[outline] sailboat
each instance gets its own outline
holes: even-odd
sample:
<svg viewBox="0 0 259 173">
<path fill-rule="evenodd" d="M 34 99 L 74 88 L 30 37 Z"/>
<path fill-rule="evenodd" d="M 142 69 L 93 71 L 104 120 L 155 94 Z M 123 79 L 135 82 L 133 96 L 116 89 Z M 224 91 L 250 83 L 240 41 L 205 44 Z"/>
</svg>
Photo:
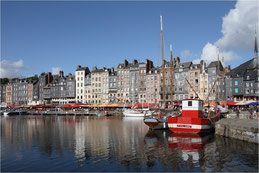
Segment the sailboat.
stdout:
<svg viewBox="0 0 259 173">
<path fill-rule="evenodd" d="M 153 130 L 166 129 L 168 128 L 168 123 L 167 116 L 163 116 L 163 114 L 161 113 L 157 113 L 157 115 L 153 115 L 152 117 L 146 117 L 144 118 L 144 122 L 149 128 Z M 163 82 L 163 102 L 162 107 L 165 108 L 165 81 L 164 64 L 163 46 L 163 33 L 162 20 L 162 16 L 160 16 L 161 28 L 161 33 L 162 51 L 162 64 Z M 171 100 L 173 99 L 172 96 L 172 61 L 172 45 L 170 45 L 170 54 L 171 72 Z"/>
</svg>

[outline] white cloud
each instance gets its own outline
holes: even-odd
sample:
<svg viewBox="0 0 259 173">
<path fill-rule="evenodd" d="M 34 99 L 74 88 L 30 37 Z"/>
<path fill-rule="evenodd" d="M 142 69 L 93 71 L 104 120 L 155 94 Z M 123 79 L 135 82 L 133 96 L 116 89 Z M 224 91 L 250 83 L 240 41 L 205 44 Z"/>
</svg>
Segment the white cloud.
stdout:
<svg viewBox="0 0 259 173">
<path fill-rule="evenodd" d="M 57 67 L 52 67 L 52 74 L 59 74 L 59 71 L 62 70 L 61 68 Z"/>
<path fill-rule="evenodd" d="M 223 36 L 217 40 L 214 44 L 208 43 L 204 46 L 201 56 L 201 59 L 205 60 L 209 62 L 217 60 L 218 52 L 218 47 L 220 51 L 220 57 L 224 56 L 225 62 L 231 61 L 241 57 L 232 52 L 231 49 L 244 50 L 251 50 L 254 45 L 254 41 L 255 26 L 258 19 L 258 1 L 248 1 L 238 0 L 235 6 L 235 9 L 231 9 L 227 15 L 223 17 L 222 32 Z"/>
<path fill-rule="evenodd" d="M 0 63 L 0 77 L 3 78 L 20 78 L 23 76 L 20 74 L 20 70 L 25 68 L 23 61 L 24 60 L 15 61 L 5 60 L 1 60 Z"/>
<path fill-rule="evenodd" d="M 199 64 L 200 63 L 200 59 L 195 59 L 191 62 L 194 64 Z"/>
<path fill-rule="evenodd" d="M 193 54 L 188 50 L 183 50 L 185 51 L 181 51 L 180 56 L 182 58 L 189 58 L 193 56 Z"/>
</svg>

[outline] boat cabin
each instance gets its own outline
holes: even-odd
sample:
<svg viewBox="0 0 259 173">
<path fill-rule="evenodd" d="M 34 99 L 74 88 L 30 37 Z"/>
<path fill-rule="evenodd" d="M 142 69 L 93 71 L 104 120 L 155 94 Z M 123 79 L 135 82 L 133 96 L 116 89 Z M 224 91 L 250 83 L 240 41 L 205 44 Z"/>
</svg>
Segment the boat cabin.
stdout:
<svg viewBox="0 0 259 173">
<path fill-rule="evenodd" d="M 192 99 L 186 99 L 182 101 L 182 117 L 201 118 L 203 118 L 203 102 L 202 100 Z"/>
</svg>

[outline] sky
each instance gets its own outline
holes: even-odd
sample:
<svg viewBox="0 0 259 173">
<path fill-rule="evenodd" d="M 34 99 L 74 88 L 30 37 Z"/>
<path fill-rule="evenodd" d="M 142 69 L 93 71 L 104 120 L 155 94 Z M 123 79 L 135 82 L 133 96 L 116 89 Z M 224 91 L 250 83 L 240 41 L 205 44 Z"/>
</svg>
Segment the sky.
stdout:
<svg viewBox="0 0 259 173">
<path fill-rule="evenodd" d="M 197 64 L 202 58 L 208 63 L 217 59 L 218 53 L 220 58 L 224 57 L 225 63 L 233 68 L 242 63 L 254 57 L 254 49 L 256 21 L 258 24 L 258 1 L 248 1 L 166 1 L 162 2 L 154 1 L 113 1 L 103 2 L 79 1 L 75 2 L 69 1 L 58 1 L 54 2 L 46 1 L 39 2 L 35 1 L 1 1 L 1 56 L 0 77 L 25 77 L 39 75 L 43 72 L 51 72 L 55 74 L 61 69 L 66 74 L 75 72 L 77 65 L 88 66 L 91 70 L 93 66 L 101 67 L 116 67 L 126 59 L 130 62 L 134 59 L 144 63 L 146 58 L 152 60 L 155 66 L 161 65 L 161 48 L 160 15 L 163 17 L 164 51 L 165 59 L 169 61 L 169 44 L 173 45 L 173 57 L 180 57 L 181 62 L 192 61 Z"/>
</svg>

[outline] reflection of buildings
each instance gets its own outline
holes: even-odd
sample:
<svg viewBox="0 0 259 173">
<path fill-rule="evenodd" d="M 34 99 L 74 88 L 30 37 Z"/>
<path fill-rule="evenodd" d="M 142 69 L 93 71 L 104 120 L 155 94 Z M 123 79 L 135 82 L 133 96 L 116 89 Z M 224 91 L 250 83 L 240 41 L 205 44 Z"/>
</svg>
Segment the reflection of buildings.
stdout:
<svg viewBox="0 0 259 173">
<path fill-rule="evenodd" d="M 53 116 L 49 117 L 39 116 L 30 116 L 21 118 L 17 117 L 7 118 L 1 118 L 1 130 L 2 158 L 6 159 L 5 156 L 18 158 L 26 160 L 33 158 L 37 154 L 39 163 L 43 159 L 47 159 L 52 160 L 53 156 L 58 160 L 53 160 L 56 164 L 60 164 L 64 169 L 73 170 L 81 169 L 78 166 L 84 166 L 85 171 L 89 171 L 88 166 L 96 164 L 95 171 L 103 170 L 99 165 L 103 165 L 103 168 L 109 171 L 110 164 L 114 170 L 123 171 L 197 171 L 222 171 L 227 170 L 229 164 L 234 163 L 238 159 L 240 165 L 230 169 L 232 170 L 243 171 L 257 171 L 258 163 L 258 145 L 222 137 L 218 136 L 211 138 L 212 136 L 202 136 L 195 135 L 191 136 L 175 134 L 168 131 L 148 131 L 148 127 L 143 125 L 143 119 L 127 118 L 119 119 L 111 117 L 107 119 L 91 117 L 72 117 L 68 116 L 60 117 Z M 76 159 L 76 164 L 69 162 Z"/>
</svg>

